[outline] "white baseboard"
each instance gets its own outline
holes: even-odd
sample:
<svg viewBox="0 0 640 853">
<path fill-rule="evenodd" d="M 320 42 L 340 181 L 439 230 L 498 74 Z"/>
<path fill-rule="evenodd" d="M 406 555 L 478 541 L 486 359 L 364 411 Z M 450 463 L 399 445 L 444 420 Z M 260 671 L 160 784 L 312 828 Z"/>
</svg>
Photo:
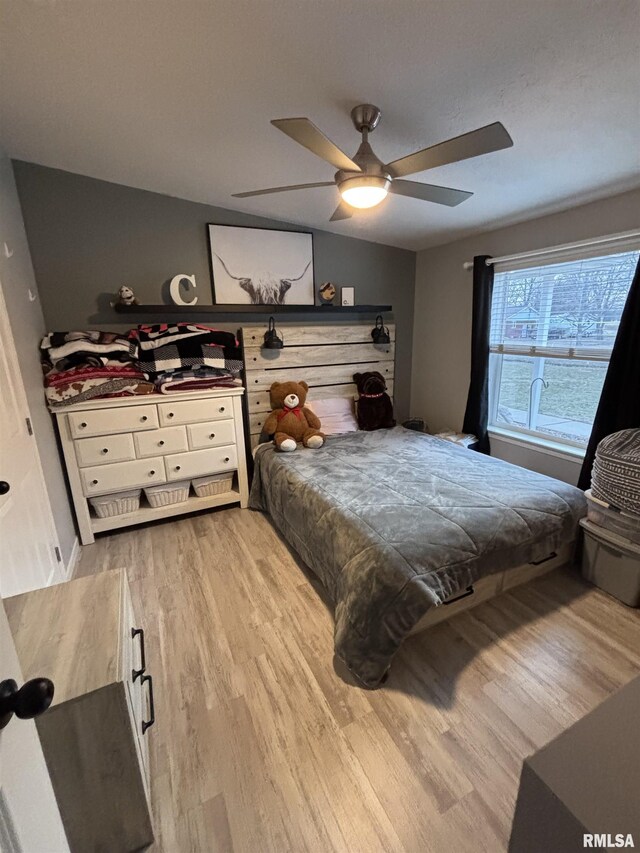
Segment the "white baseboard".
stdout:
<svg viewBox="0 0 640 853">
<path fill-rule="evenodd" d="M 70 556 L 64 571 L 64 582 L 72 579 L 78 561 L 80 557 L 81 552 L 79 539 L 76 537 Z"/>
</svg>

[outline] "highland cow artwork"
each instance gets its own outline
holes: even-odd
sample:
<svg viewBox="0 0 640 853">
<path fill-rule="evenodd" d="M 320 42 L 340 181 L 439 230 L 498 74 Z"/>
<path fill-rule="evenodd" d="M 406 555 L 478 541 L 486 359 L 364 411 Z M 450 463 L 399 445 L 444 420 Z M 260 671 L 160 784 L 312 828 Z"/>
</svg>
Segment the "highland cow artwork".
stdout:
<svg viewBox="0 0 640 853">
<path fill-rule="evenodd" d="M 208 228 L 213 280 L 213 295 L 215 304 L 294 305 L 314 305 L 313 241 L 311 233 L 209 224 Z"/>
</svg>

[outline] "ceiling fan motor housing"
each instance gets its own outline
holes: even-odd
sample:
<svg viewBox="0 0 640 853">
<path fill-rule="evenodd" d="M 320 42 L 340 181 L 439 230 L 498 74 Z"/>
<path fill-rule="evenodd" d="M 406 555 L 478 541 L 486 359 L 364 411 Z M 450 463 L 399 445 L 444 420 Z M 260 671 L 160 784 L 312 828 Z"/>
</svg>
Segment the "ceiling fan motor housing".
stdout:
<svg viewBox="0 0 640 853">
<path fill-rule="evenodd" d="M 370 104 L 361 104 L 353 108 L 351 112 L 351 117 L 356 130 L 361 133 L 365 131 L 371 132 L 375 129 L 379 122 L 381 117 L 381 111 L 377 106 Z"/>
<path fill-rule="evenodd" d="M 383 188 L 388 191 L 392 178 L 382 162 L 374 153 L 368 141 L 363 141 L 352 159 L 362 170 L 358 172 L 351 170 L 340 170 L 335 173 L 335 181 L 340 191 L 348 187 L 366 186 L 373 186 Z"/>
</svg>

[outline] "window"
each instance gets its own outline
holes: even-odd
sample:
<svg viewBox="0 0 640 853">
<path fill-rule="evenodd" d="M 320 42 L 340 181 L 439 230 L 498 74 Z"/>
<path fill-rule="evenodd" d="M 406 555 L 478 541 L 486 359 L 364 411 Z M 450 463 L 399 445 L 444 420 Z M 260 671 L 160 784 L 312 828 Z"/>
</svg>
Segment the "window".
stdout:
<svg viewBox="0 0 640 853">
<path fill-rule="evenodd" d="M 640 253 L 636 250 L 602 256 L 577 259 L 518 269 L 496 270 L 492 305 L 490 351 L 490 425 L 505 430 L 585 448 L 588 441 L 620 320 Z"/>
</svg>

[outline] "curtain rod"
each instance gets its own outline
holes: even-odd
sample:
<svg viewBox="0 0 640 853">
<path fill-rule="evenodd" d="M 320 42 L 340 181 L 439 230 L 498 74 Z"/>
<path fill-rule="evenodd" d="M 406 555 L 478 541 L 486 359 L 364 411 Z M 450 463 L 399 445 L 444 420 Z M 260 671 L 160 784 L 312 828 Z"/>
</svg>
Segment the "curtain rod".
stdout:
<svg viewBox="0 0 640 853">
<path fill-rule="evenodd" d="M 557 245 L 543 249 L 535 250 L 528 252 L 487 259 L 485 264 L 489 265 L 514 261 L 519 261 L 530 258 L 542 257 L 546 255 L 567 251 L 573 249 L 588 248 L 600 245 L 614 244 L 618 242 L 622 242 L 634 239 L 640 239 L 640 230 L 633 230 L 625 232 L 561 245 Z M 473 261 L 463 263 L 464 270 L 469 270 L 473 269 Z"/>
</svg>

